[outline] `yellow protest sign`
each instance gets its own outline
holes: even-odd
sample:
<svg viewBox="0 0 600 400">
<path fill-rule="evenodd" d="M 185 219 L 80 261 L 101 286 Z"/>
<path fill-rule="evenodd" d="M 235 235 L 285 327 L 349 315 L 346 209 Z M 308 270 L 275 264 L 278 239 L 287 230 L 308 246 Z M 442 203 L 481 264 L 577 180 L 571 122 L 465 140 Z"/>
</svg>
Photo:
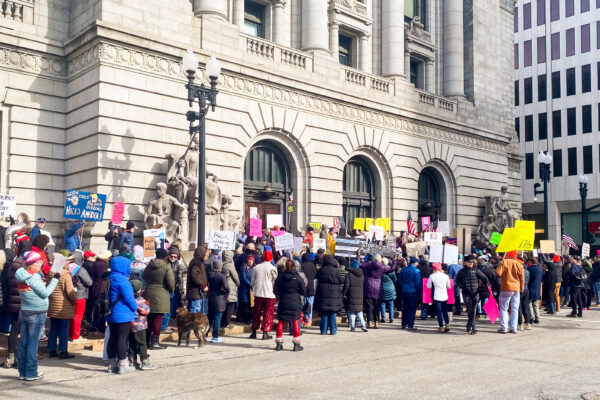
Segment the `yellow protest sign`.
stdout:
<svg viewBox="0 0 600 400">
<path fill-rule="evenodd" d="M 321 223 L 319 222 L 310 222 L 309 224 L 314 230 L 318 232 L 321 231 Z"/>
<path fill-rule="evenodd" d="M 530 221 L 518 220 L 516 221 L 515 222 L 515 227 L 518 228 L 525 228 L 527 229 L 529 233 L 528 232 L 527 240 L 531 243 L 530 248 L 526 248 L 520 249 L 518 250 L 533 250 L 533 247 L 535 239 L 535 221 Z"/>
<path fill-rule="evenodd" d="M 533 250 L 533 240 L 530 239 L 531 233 L 530 228 L 526 227 L 516 227 L 514 228 L 507 228 L 505 229 L 500 242 L 495 252 L 502 253 L 517 250 Z"/>
<path fill-rule="evenodd" d="M 374 225 L 384 228 L 385 231 L 390 231 L 390 227 L 391 223 L 390 222 L 390 218 L 377 218 Z"/>
<path fill-rule="evenodd" d="M 374 219 L 370 218 L 365 218 L 365 229 L 367 229 L 368 231 L 369 226 L 374 225 Z"/>
<path fill-rule="evenodd" d="M 363 218 L 355 218 L 354 223 L 353 229 L 357 230 L 361 230 L 361 231 L 365 229 L 365 219 Z"/>
</svg>

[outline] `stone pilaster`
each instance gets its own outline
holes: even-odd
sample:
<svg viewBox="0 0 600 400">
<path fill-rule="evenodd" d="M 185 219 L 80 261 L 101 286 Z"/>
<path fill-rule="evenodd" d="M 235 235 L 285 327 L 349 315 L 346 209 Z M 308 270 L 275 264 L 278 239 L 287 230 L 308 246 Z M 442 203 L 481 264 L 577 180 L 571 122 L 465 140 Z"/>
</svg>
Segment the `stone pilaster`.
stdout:
<svg viewBox="0 0 600 400">
<path fill-rule="evenodd" d="M 359 55 L 358 53 L 359 59 L 359 69 L 366 72 L 371 73 L 371 60 L 370 56 L 371 52 L 369 48 L 369 39 L 370 35 L 366 33 L 362 33 L 359 38 Z"/>
<path fill-rule="evenodd" d="M 323 0 L 302 0 L 302 50 L 320 53 L 329 55 L 329 42 L 327 1 Z"/>
<path fill-rule="evenodd" d="M 432 93 L 434 92 L 434 85 L 435 79 L 434 81 L 435 76 L 433 68 L 433 60 L 430 59 L 425 62 L 425 90 Z"/>
<path fill-rule="evenodd" d="M 381 4 L 381 41 L 382 75 L 388 77 L 401 76 L 405 76 L 404 43 L 404 0 L 383 0 Z"/>
<path fill-rule="evenodd" d="M 285 26 L 284 9 L 286 5 L 286 1 L 280 0 L 276 0 L 273 4 L 273 15 L 274 19 L 273 24 L 274 33 L 273 35 L 273 39 L 276 43 L 284 45 L 287 43 L 285 36 Z"/>
<path fill-rule="evenodd" d="M 443 3 L 443 14 L 444 28 L 443 32 L 444 64 L 443 72 L 444 80 L 444 95 L 451 97 L 464 97 L 464 45 L 463 22 L 463 0 L 445 0 Z"/>
<path fill-rule="evenodd" d="M 227 21 L 228 10 L 227 5 L 227 0 L 193 0 L 193 10 L 195 16 L 214 16 Z"/>
<path fill-rule="evenodd" d="M 244 0 L 234 0 L 235 1 L 234 18 L 234 22 L 240 31 L 241 32 L 243 32 L 244 26 L 244 15 L 245 11 L 244 6 Z"/>
<path fill-rule="evenodd" d="M 410 81 L 410 52 L 406 51 L 404 53 L 404 68 L 406 79 Z"/>
<path fill-rule="evenodd" d="M 335 61 L 339 61 L 339 24 L 336 22 L 331 22 L 329 25 L 329 34 L 330 52 L 332 57 Z"/>
</svg>

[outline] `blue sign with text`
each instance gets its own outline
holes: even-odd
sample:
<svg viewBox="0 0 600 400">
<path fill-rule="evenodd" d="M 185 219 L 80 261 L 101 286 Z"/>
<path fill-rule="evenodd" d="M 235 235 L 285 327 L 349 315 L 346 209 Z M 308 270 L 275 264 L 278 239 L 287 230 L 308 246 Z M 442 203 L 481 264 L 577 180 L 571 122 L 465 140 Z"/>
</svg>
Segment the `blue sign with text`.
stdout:
<svg viewBox="0 0 600 400">
<path fill-rule="evenodd" d="M 92 221 L 102 221 L 106 202 L 106 195 L 102 194 L 91 193 L 74 190 L 67 190 L 64 212 L 64 218 L 69 219 Z"/>
</svg>

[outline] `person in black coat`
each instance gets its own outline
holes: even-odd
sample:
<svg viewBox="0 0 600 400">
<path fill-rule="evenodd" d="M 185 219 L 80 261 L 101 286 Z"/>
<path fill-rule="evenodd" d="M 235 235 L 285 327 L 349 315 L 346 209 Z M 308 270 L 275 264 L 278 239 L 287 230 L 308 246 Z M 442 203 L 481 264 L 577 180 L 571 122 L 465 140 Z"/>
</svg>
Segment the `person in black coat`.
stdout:
<svg viewBox="0 0 600 400">
<path fill-rule="evenodd" d="M 304 299 L 304 307 L 308 302 L 310 305 L 310 310 L 304 314 L 305 323 L 309 324 L 312 320 L 312 310 L 314 302 L 315 290 L 315 280 L 317 277 L 317 270 L 315 265 L 310 259 L 310 254 L 307 253 L 302 254 L 302 260 L 301 269 L 307 279 L 306 292 Z"/>
<path fill-rule="evenodd" d="M 350 264 L 350 268 L 348 269 L 348 273 L 345 278 L 343 287 L 344 307 L 348 315 L 351 331 L 354 332 L 356 319 L 358 317 L 363 332 L 367 332 L 363 315 L 364 273 L 358 260 L 353 260 Z"/>
<path fill-rule="evenodd" d="M 286 323 L 290 322 L 292 324 L 293 334 L 294 351 L 300 351 L 304 349 L 300 344 L 300 328 L 299 323 L 301 315 L 302 303 L 301 296 L 306 296 L 306 287 L 303 280 L 300 275 L 295 269 L 293 260 L 288 259 L 285 263 L 283 273 L 279 274 L 274 284 L 274 293 L 279 299 L 277 316 L 278 318 L 278 323 L 276 331 L 276 350 L 279 351 L 283 349 L 283 329 Z"/>
<path fill-rule="evenodd" d="M 212 271 L 208 273 L 208 285 L 209 289 L 208 308 L 208 314 L 209 322 L 213 329 L 212 338 L 212 343 L 222 343 L 223 339 L 219 337 L 220 322 L 223 314 L 226 308 L 226 301 L 230 291 L 225 275 L 222 272 L 222 262 L 216 259 L 213 263 Z"/>
<path fill-rule="evenodd" d="M 417 265 L 417 269 L 420 271 L 422 279 L 427 279 L 432 274 L 433 270 L 429 262 L 422 258 Z M 421 304 L 421 320 L 426 320 L 428 314 L 433 318 L 435 315 L 432 304 Z"/>
<path fill-rule="evenodd" d="M 462 290 L 463 298 L 467 310 L 468 320 L 466 330 L 472 334 L 476 334 L 477 332 L 475 321 L 475 314 L 481 290 L 484 289 L 488 294 L 485 298 L 489 297 L 489 291 L 488 289 L 489 281 L 485 274 L 480 270 L 474 266 L 475 258 L 473 255 L 467 255 L 464 260 L 464 267 L 457 273 L 456 284 Z"/>
<path fill-rule="evenodd" d="M 342 279 L 341 273 L 338 269 L 338 264 L 332 255 L 327 255 L 323 258 L 322 267 L 318 270 L 317 277 L 318 282 L 315 297 L 315 308 L 321 316 L 320 331 L 324 336 L 329 328 L 331 335 L 335 335 L 337 331 L 336 313 L 343 308 L 341 291 Z"/>
<path fill-rule="evenodd" d="M 541 298 L 541 286 L 543 274 L 544 272 L 541 266 L 537 263 L 532 263 L 527 269 L 529 270 L 530 276 L 528 288 L 530 297 L 529 299 L 531 303 L 533 311 L 533 321 L 530 321 L 530 323 L 539 323 L 540 317 L 539 305 L 539 301 Z"/>
</svg>

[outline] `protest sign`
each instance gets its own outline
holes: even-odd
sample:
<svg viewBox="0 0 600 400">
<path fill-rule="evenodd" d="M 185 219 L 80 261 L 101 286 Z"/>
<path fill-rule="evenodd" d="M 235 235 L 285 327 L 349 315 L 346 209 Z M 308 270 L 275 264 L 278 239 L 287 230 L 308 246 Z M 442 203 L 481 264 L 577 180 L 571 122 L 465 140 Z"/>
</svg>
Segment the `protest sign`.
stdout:
<svg viewBox="0 0 600 400">
<path fill-rule="evenodd" d="M 448 297 L 447 304 L 452 305 L 450 304 L 455 304 L 454 285 L 454 281 L 453 279 L 449 279 L 450 283 L 450 288 L 447 289 Z"/>
<path fill-rule="evenodd" d="M 313 231 L 320 232 L 321 230 L 321 226 L 323 225 L 319 222 L 310 222 L 309 225 L 315 230 Z"/>
<path fill-rule="evenodd" d="M 212 250 L 235 250 L 236 236 L 235 232 L 225 231 L 219 231 L 211 230 L 209 233 L 208 248 Z"/>
<path fill-rule="evenodd" d="M 116 225 L 120 225 L 122 222 L 124 213 L 125 203 L 123 202 L 115 202 L 113 206 L 113 212 L 111 220 L 112 223 Z"/>
<path fill-rule="evenodd" d="M 386 231 L 390 231 L 390 229 L 391 223 L 390 218 L 377 218 L 375 222 L 375 225 L 381 227 Z"/>
<path fill-rule="evenodd" d="M 0 194 L 0 217 L 4 218 L 11 216 L 16 217 L 16 196 L 10 195 Z"/>
<path fill-rule="evenodd" d="M 262 235 L 262 220 L 260 219 L 251 218 L 249 224 L 249 235 L 255 237 L 261 237 Z"/>
<path fill-rule="evenodd" d="M 338 238 L 337 240 L 336 238 L 335 255 L 337 257 L 356 257 L 357 252 L 359 249 L 361 241 L 352 239 L 342 239 Z"/>
<path fill-rule="evenodd" d="M 530 236 L 531 232 L 529 227 L 522 227 L 516 228 L 507 228 L 505 229 L 500 242 L 495 252 L 502 253 L 517 250 L 533 250 L 533 242 L 530 241 Z"/>
<path fill-rule="evenodd" d="M 387 246 L 394 247 L 396 247 L 396 237 L 393 235 L 391 234 L 387 236 L 386 241 Z"/>
<path fill-rule="evenodd" d="M 458 263 L 458 246 L 435 244 L 431 244 L 429 251 L 429 263 L 437 262 L 444 263 L 448 265 Z"/>
<path fill-rule="evenodd" d="M 589 257 L 590 253 L 590 244 L 588 243 L 583 243 L 582 246 L 581 252 L 582 257 Z"/>
<path fill-rule="evenodd" d="M 449 221 L 438 221 L 438 231 L 442 233 L 442 235 L 447 237 L 448 235 L 449 237 L 450 233 Z"/>
<path fill-rule="evenodd" d="M 429 244 L 441 244 L 442 242 L 442 233 L 440 232 L 425 232 L 424 235 L 424 241 Z"/>
<path fill-rule="evenodd" d="M 432 244 L 429 249 L 429 262 L 432 263 L 440 262 L 440 264 L 443 260 L 443 258 L 444 246 L 440 244 Z"/>
<path fill-rule="evenodd" d="M 527 246 L 523 246 L 518 250 L 533 250 L 534 243 L 535 239 L 535 221 L 531 221 L 517 220 L 515 223 L 515 228 L 523 228 L 527 229 L 527 236 L 524 236 L 524 240 L 527 239 Z"/>
<path fill-rule="evenodd" d="M 488 289 L 489 295 L 488 300 L 484 306 L 482 307 L 483 309 L 486 313 L 492 325 L 498 319 L 499 313 L 498 305 L 494 297 L 491 289 L 489 285 L 488 284 Z"/>
<path fill-rule="evenodd" d="M 64 218 L 71 219 L 93 221 L 102 221 L 103 217 L 106 200 L 106 195 L 102 194 L 91 193 L 74 190 L 67 190 L 64 211 Z"/>
<path fill-rule="evenodd" d="M 429 216 L 423 216 L 425 217 L 421 217 L 421 230 L 424 231 L 428 230 L 429 225 L 430 227 L 431 221 L 431 220 Z"/>
<path fill-rule="evenodd" d="M 390 257 L 395 257 L 396 251 L 394 247 L 385 246 L 381 246 L 363 241 L 359 242 L 359 247 L 361 254 L 379 254 L 383 256 Z"/>
<path fill-rule="evenodd" d="M 371 240 L 375 235 L 375 240 L 379 241 L 383 241 L 385 239 L 384 232 L 384 228 L 379 226 L 372 225 L 370 226 L 369 227 L 369 231 L 368 238 Z"/>
<path fill-rule="evenodd" d="M 256 207 L 249 207 L 249 218 L 252 219 L 258 219 L 260 218 L 258 214 L 258 208 Z"/>
<path fill-rule="evenodd" d="M 469 254 L 471 251 L 471 227 L 460 226 L 455 229 L 455 236 L 457 239 L 457 243 L 459 250 L 459 254 Z"/>
<path fill-rule="evenodd" d="M 292 234 L 286 233 L 282 235 L 280 235 L 275 237 L 274 242 L 275 240 L 275 249 L 278 250 L 287 250 L 294 251 L 295 248 L 294 237 Z"/>
<path fill-rule="evenodd" d="M 273 238 L 284 235 L 287 232 L 279 230 L 278 230 L 276 231 L 271 231 L 271 235 Z"/>
<path fill-rule="evenodd" d="M 314 238 L 313 241 L 313 250 L 315 251 L 319 249 L 323 249 L 326 250 L 326 240 L 324 239 L 318 238 Z"/>
<path fill-rule="evenodd" d="M 552 254 L 556 253 L 556 248 L 555 241 L 553 240 L 540 240 L 540 247 L 541 253 L 546 254 Z"/>
<path fill-rule="evenodd" d="M 63 269 L 66 263 L 66 257 L 63 255 L 59 253 L 54 253 L 54 258 L 52 266 L 50 270 L 50 273 L 54 274 L 56 273 L 60 273 Z"/>
<path fill-rule="evenodd" d="M 427 304 L 433 303 L 432 298 L 432 291 L 429 287 L 428 289 L 427 286 L 428 278 L 423 278 L 422 281 L 422 290 L 423 294 L 422 299 L 422 303 Z"/>
<path fill-rule="evenodd" d="M 368 231 L 369 226 L 374 225 L 374 219 L 370 218 L 365 218 L 365 229 L 367 229 Z"/>
<path fill-rule="evenodd" d="M 303 250 L 303 240 L 305 240 L 301 237 L 295 237 L 294 240 L 294 250 L 299 252 Z"/>
<path fill-rule="evenodd" d="M 363 218 L 355 218 L 354 223 L 353 229 L 363 231 L 365 228 L 365 219 Z"/>
<path fill-rule="evenodd" d="M 497 232 L 493 232 L 490 238 L 490 241 L 488 241 L 492 244 L 498 245 L 500 243 L 502 236 L 503 235 Z"/>
<path fill-rule="evenodd" d="M 144 241 L 144 258 L 154 257 L 156 249 L 161 248 L 165 249 L 165 231 L 164 227 L 159 229 L 149 229 L 143 231 Z M 151 238 L 155 242 L 151 249 L 149 242 Z"/>
<path fill-rule="evenodd" d="M 410 257 L 418 257 L 422 255 L 426 254 L 428 246 L 426 242 L 416 242 L 412 243 L 408 243 L 406 246 L 407 254 Z"/>
<path fill-rule="evenodd" d="M 533 249 L 533 257 L 536 257 L 537 259 L 538 255 L 538 251 L 537 249 Z"/>
<path fill-rule="evenodd" d="M 144 237 L 143 240 L 143 245 L 144 257 L 146 258 L 150 258 L 154 256 L 155 254 L 155 242 L 154 237 L 150 236 L 151 237 Z"/>
<path fill-rule="evenodd" d="M 276 226 L 280 226 L 279 227 L 283 226 L 283 218 L 281 214 L 267 214 L 266 218 L 267 222 L 267 228 L 272 228 Z"/>
<path fill-rule="evenodd" d="M 444 247 L 444 251 L 443 260 L 442 262 L 448 265 L 454 264 L 458 264 L 458 256 L 459 252 L 458 246 L 450 245 L 446 245 Z"/>
</svg>

